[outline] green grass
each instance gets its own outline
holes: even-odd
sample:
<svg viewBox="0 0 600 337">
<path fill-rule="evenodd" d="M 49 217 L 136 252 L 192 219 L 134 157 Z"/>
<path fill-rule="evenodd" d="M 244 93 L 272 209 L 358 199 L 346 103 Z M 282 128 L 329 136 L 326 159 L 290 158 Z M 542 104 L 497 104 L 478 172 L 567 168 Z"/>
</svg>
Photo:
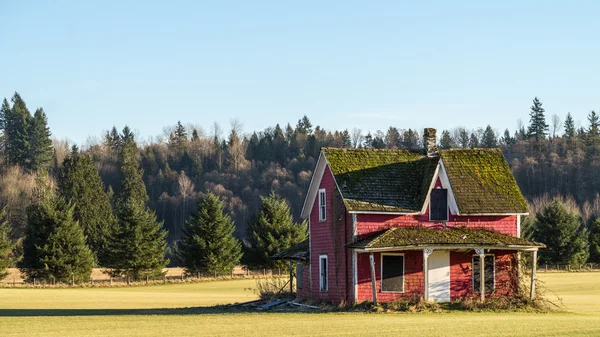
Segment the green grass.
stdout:
<svg viewBox="0 0 600 337">
<path fill-rule="evenodd" d="M 10 315 L 14 317 L 0 317 L 0 336 L 213 336 L 395 336 L 400 335 L 435 336 L 600 336 L 600 273 L 551 273 L 540 275 L 548 288 L 562 298 L 568 312 L 543 314 L 535 313 L 477 313 L 403 314 L 337 313 L 316 314 L 306 313 L 247 313 L 213 314 L 201 309 L 173 309 L 177 308 L 207 306 L 231 302 L 251 300 L 256 297 L 252 291 L 244 290 L 255 286 L 255 280 L 226 281 L 146 287 L 90 289 L 0 289 L 0 316 Z"/>
</svg>

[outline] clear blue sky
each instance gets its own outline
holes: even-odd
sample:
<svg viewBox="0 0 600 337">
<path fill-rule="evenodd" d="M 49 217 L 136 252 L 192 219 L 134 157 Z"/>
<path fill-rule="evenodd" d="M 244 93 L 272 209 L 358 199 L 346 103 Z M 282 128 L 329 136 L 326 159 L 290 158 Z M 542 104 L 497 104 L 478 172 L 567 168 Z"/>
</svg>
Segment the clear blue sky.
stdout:
<svg viewBox="0 0 600 337">
<path fill-rule="evenodd" d="M 537 95 L 544 103 L 548 116 L 572 112 L 576 120 L 584 122 L 588 111 L 600 108 L 600 6 L 597 1 L 556 3 L 548 1 L 526 4 L 516 1 L 433 2 L 369 1 L 277 1 L 226 2 L 136 1 L 13 1 L 0 4 L 0 96 L 10 97 L 16 89 L 32 109 L 43 105 L 55 136 L 83 143 L 88 135 L 97 136 L 114 125 L 121 129 L 127 123 L 143 137 L 161 135 L 163 126 L 181 122 L 202 124 L 208 131 L 215 120 L 227 131 L 231 118 L 240 118 L 246 132 L 289 122 L 293 124 L 305 113 L 315 123 L 329 129 L 385 130 L 390 124 L 400 128 L 433 126 L 439 129 L 463 125 L 470 128 L 492 124 L 496 129 L 515 128 L 518 117 L 527 123 L 532 98 Z"/>
</svg>

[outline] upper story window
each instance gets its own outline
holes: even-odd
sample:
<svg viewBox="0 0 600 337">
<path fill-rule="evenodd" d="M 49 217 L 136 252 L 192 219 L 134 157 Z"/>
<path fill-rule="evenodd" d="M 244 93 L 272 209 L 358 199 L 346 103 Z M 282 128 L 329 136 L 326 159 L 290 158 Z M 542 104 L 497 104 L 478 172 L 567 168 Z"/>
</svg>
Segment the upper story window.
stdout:
<svg viewBox="0 0 600 337">
<path fill-rule="evenodd" d="M 448 200 L 447 189 L 438 188 L 431 191 L 430 198 L 430 220 L 435 221 L 448 221 Z"/>
<path fill-rule="evenodd" d="M 319 221 L 324 222 L 322 221 L 326 221 L 326 193 L 325 189 L 320 189 L 318 194 L 319 198 L 318 197 L 319 205 Z"/>
</svg>

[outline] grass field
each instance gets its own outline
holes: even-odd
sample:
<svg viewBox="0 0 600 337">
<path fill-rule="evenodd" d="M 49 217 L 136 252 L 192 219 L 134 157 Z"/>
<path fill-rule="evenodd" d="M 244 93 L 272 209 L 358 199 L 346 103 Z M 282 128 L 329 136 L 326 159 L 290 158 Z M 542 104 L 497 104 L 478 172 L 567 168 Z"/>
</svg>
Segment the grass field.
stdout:
<svg viewBox="0 0 600 337">
<path fill-rule="evenodd" d="M 255 280 L 220 281 L 216 282 L 127 288 L 49 289 L 0 289 L 0 336 L 266 336 L 395 336 L 399 335 L 436 336 L 600 336 L 600 273 L 550 273 L 540 275 L 548 289 L 561 298 L 568 312 L 543 314 L 529 313 L 469 313 L 411 314 L 335 313 L 246 313 L 214 314 L 202 309 L 180 309 L 187 307 L 197 307 L 251 300 L 257 296 L 249 289 L 255 287 Z"/>
</svg>

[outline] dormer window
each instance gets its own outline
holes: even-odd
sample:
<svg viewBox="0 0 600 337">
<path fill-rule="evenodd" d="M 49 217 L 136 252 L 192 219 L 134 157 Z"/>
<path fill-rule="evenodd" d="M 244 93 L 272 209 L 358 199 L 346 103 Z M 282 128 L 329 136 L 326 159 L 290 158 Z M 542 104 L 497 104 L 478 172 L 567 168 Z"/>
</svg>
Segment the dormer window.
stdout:
<svg viewBox="0 0 600 337">
<path fill-rule="evenodd" d="M 319 221 L 322 222 L 326 221 L 326 193 L 325 189 L 320 189 L 318 194 L 319 204 Z"/>
<path fill-rule="evenodd" d="M 448 198 L 447 189 L 438 188 L 431 191 L 430 198 L 430 221 L 448 221 Z"/>
</svg>

